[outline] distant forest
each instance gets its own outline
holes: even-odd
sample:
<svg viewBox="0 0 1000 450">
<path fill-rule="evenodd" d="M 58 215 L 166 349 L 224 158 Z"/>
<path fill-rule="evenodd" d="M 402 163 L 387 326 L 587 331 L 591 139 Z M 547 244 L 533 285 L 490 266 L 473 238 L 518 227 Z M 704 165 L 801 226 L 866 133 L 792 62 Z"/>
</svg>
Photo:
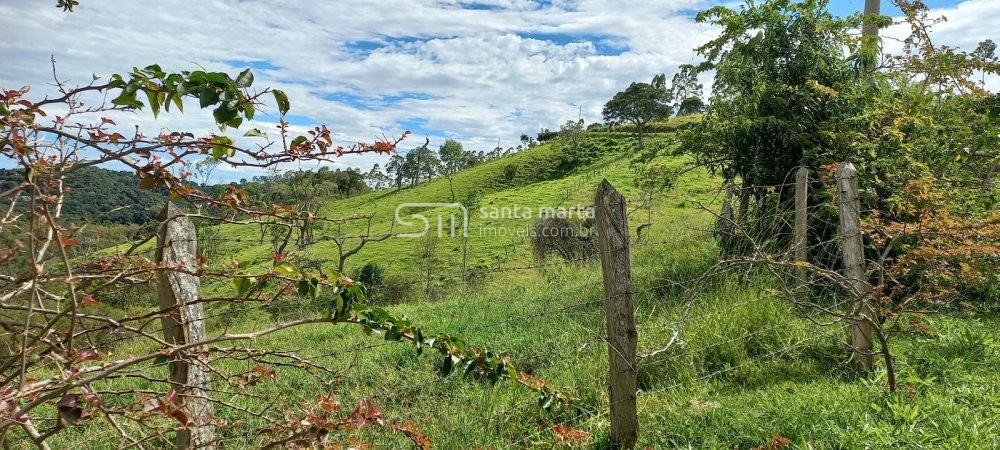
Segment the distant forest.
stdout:
<svg viewBox="0 0 1000 450">
<path fill-rule="evenodd" d="M 166 197 L 166 192 L 141 189 L 138 185 L 134 172 L 116 171 L 93 167 L 86 167 L 73 172 L 65 178 L 67 189 L 62 215 L 67 221 L 76 223 L 89 222 L 111 224 L 144 224 L 155 218 Z M 5 191 L 14 187 L 23 182 L 25 177 L 23 170 L 0 169 L 0 191 Z"/>
<path fill-rule="evenodd" d="M 134 173 L 129 171 L 117 171 L 94 167 L 84 167 L 66 176 L 67 192 L 62 208 L 62 216 L 65 220 L 79 224 L 87 222 L 104 225 L 143 225 L 155 220 L 167 197 L 167 193 L 161 189 L 149 190 L 140 188 Z M 314 208 L 328 198 L 346 198 L 370 191 L 364 175 L 355 169 L 340 170 L 323 167 L 318 170 L 295 171 L 269 176 L 257 176 L 250 180 L 243 179 L 232 184 L 248 191 L 253 199 L 263 199 L 280 204 L 295 204 L 308 208 Z M 24 170 L 0 169 L 0 192 L 6 191 L 22 183 L 25 179 Z M 230 183 L 204 185 L 195 183 L 196 187 L 209 195 L 219 196 Z M 25 208 L 25 202 L 19 202 L 18 207 Z"/>
</svg>

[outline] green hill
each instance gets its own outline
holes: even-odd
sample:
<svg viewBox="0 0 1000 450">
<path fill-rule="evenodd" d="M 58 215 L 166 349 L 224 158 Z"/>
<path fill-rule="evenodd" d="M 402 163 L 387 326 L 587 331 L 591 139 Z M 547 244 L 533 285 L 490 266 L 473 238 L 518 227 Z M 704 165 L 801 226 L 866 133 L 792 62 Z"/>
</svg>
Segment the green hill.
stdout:
<svg viewBox="0 0 1000 450">
<path fill-rule="evenodd" d="M 626 196 L 639 202 L 640 190 L 635 184 L 634 138 L 623 134 L 592 133 L 574 153 L 565 142 L 549 142 L 504 158 L 478 165 L 455 174 L 451 182 L 441 177 L 399 190 L 389 189 L 327 202 L 318 215 L 327 218 L 343 218 L 372 215 L 370 230 L 366 219 L 350 220 L 343 224 L 319 222 L 313 231 L 314 243 L 294 251 L 325 267 L 336 267 L 339 255 L 337 245 L 331 238 L 344 237 L 344 248 L 354 248 L 362 237 L 420 232 L 425 225 L 408 215 L 417 211 L 430 219 L 431 234 L 437 234 L 437 216 L 443 217 L 444 234 L 436 244 L 437 278 L 460 275 L 463 250 L 461 234 L 461 210 L 454 207 L 411 207 L 400 210 L 401 219 L 415 221 L 410 227 L 393 222 L 399 205 L 444 204 L 465 200 L 474 190 L 480 207 L 468 210 L 468 241 L 466 250 L 469 268 L 494 268 L 530 264 L 533 260 L 528 232 L 542 212 L 568 210 L 591 205 L 597 184 L 605 177 Z M 346 270 L 348 274 L 370 261 L 388 267 L 391 272 L 406 278 L 418 277 L 419 270 L 413 266 L 415 257 L 427 243 L 425 238 L 393 237 L 383 241 L 368 243 L 347 261 Z M 220 228 L 214 253 L 239 261 L 260 264 L 269 264 L 273 248 L 268 240 L 248 235 L 246 227 L 227 226 Z M 701 170 L 686 174 L 681 181 L 683 186 L 656 199 L 650 235 L 658 235 L 666 231 L 666 219 L 691 206 L 683 202 L 695 192 L 709 193 L 718 185 Z M 666 135 L 654 139 L 655 145 L 670 145 Z M 454 213 L 456 217 L 454 234 L 449 228 L 449 217 Z M 665 161 L 669 166 L 680 166 L 681 160 Z"/>
</svg>

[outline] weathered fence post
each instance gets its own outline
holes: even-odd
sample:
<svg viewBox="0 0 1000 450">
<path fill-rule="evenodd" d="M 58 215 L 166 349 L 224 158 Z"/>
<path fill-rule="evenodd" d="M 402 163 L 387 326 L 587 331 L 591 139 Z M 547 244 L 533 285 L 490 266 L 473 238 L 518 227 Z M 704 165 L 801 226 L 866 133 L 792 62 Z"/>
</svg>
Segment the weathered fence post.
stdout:
<svg viewBox="0 0 1000 450">
<path fill-rule="evenodd" d="M 196 243 L 196 229 L 191 219 L 169 201 L 160 213 L 160 227 L 157 234 L 156 262 L 167 269 L 159 271 L 157 291 L 160 309 L 165 311 L 161 319 L 166 343 L 178 346 L 202 340 L 206 337 L 203 304 L 197 302 L 200 296 L 200 280 L 198 276 L 183 271 L 193 271 L 197 266 Z M 209 398 L 210 376 L 204 367 L 207 363 L 205 348 L 193 348 L 172 354 L 169 364 L 171 386 L 183 399 L 192 424 L 187 428 L 178 430 L 175 439 L 175 449 L 214 449 L 214 428 L 211 424 L 213 406 Z"/>
<path fill-rule="evenodd" d="M 636 397 L 637 380 L 636 363 L 637 335 L 634 317 L 629 247 L 629 231 L 625 198 L 605 179 L 598 188 L 595 199 L 597 226 L 603 274 L 610 368 L 610 414 L 612 447 L 628 449 L 634 448 L 637 440 L 638 428 Z"/>
<path fill-rule="evenodd" d="M 854 297 L 851 303 L 851 315 L 855 317 L 851 319 L 851 346 L 864 369 L 871 370 L 874 362 L 872 339 L 872 324 L 868 321 L 874 319 L 873 312 L 868 303 L 870 289 L 865 268 L 863 242 L 860 223 L 860 200 L 858 192 L 857 171 L 851 162 L 843 162 L 837 172 L 839 192 L 838 200 L 840 215 L 841 242 L 845 275 L 851 284 Z"/>
<path fill-rule="evenodd" d="M 725 195 L 722 207 L 716 222 L 715 232 L 722 256 L 725 257 L 733 253 L 735 240 L 733 232 L 735 223 L 733 201 L 733 186 L 727 183 L 725 186 Z"/>
<path fill-rule="evenodd" d="M 796 265 L 796 291 L 799 296 L 803 295 L 807 285 L 807 280 L 808 274 L 805 265 L 808 257 L 807 252 L 807 232 L 808 184 L 808 169 L 805 167 L 800 167 L 797 172 L 796 177 L 795 192 L 795 215 L 793 243 L 793 253 Z"/>
<path fill-rule="evenodd" d="M 728 228 L 734 219 L 732 199 L 733 199 L 733 186 L 727 183 L 723 205 L 720 214 L 720 218 L 726 223 L 722 224 Z"/>
</svg>

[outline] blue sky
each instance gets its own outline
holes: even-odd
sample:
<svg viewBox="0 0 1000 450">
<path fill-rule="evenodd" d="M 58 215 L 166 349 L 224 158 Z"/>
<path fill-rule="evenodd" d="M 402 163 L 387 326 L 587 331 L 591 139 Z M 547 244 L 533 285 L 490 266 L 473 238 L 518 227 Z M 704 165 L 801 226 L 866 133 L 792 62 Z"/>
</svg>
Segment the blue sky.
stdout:
<svg viewBox="0 0 1000 450">
<path fill-rule="evenodd" d="M 848 15 L 863 10 L 865 1 L 863 0 L 832 0 L 828 6 L 829 10 L 839 15 Z M 931 9 L 936 9 L 952 7 L 962 2 L 958 0 L 925 0 L 925 2 Z M 897 16 L 902 15 L 901 11 L 890 1 L 882 1 L 882 15 Z"/>
<path fill-rule="evenodd" d="M 635 1 L 625 7 L 617 0 L 555 0 L 540 2 L 525 0 L 341 0 L 333 3 L 304 0 L 243 0 L 236 7 L 231 0 L 162 1 L 106 0 L 83 2 L 75 14 L 62 13 L 46 1 L 28 2 L 0 0 L 0 25 L 17 39 L 0 39 L 0 58 L 17 63 L 0 66 L 0 87 L 34 86 L 35 94 L 51 93 L 50 55 L 55 57 L 61 78 L 85 84 L 93 74 L 120 73 L 155 62 L 173 71 L 200 68 L 233 72 L 252 67 L 259 85 L 284 89 L 291 98 L 293 131 L 302 132 L 317 124 L 327 124 L 341 145 L 409 131 L 417 134 L 404 143 L 404 149 L 421 144 L 426 133 L 435 147 L 446 138 L 455 138 L 472 150 L 489 150 L 500 140 L 502 146 L 516 146 L 522 133 L 533 135 L 541 128 L 555 128 L 581 111 L 586 122 L 599 121 L 602 103 L 634 80 L 647 80 L 661 71 L 671 77 L 679 65 L 697 62 L 692 49 L 709 39 L 718 31 L 693 21 L 693 13 L 719 2 L 712 0 Z M 1000 41 L 995 25 L 1000 22 L 1000 0 L 935 0 L 927 3 L 950 19 L 934 28 L 937 42 L 971 49 L 985 37 Z M 186 107 L 186 114 L 168 113 L 155 122 L 147 111 L 116 120 L 120 123 L 134 123 L 145 129 L 180 129 L 203 133 L 214 131 L 209 113 Z M 846 15 L 863 8 L 864 0 L 830 1 L 831 11 Z M 368 168 L 385 157 L 346 157 L 336 165 Z M 264 113 L 250 126 L 273 131 L 275 115 Z M 218 171 L 225 178 L 240 178 L 247 173 Z M 889 1 L 883 1 L 885 15 L 898 14 Z"/>
</svg>

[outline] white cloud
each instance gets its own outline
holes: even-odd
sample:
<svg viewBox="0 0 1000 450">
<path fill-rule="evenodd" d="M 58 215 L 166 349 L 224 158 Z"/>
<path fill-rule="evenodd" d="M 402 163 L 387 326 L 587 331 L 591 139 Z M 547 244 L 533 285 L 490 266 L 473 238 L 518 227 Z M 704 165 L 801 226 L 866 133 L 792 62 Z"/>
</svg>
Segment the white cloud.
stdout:
<svg viewBox="0 0 1000 450">
<path fill-rule="evenodd" d="M 333 2 L 258 0 L 223 0 L 183 1 L 85 0 L 75 13 L 64 13 L 45 0 L 0 3 L 0 25 L 8 36 L 0 41 L 0 54 L 5 62 L 0 70 L 0 86 L 33 85 L 36 92 L 52 92 L 49 56 L 54 55 L 61 75 L 76 83 L 88 82 L 91 74 L 120 73 L 155 62 L 172 71 L 198 67 L 237 72 L 224 61 L 266 61 L 278 69 L 255 70 L 257 85 L 284 89 L 292 100 L 294 114 L 305 115 L 329 126 L 342 144 L 403 132 L 403 124 L 421 122 L 436 146 L 446 136 L 456 136 L 470 149 L 490 149 L 499 137 L 503 146 L 516 145 L 521 132 L 533 135 L 540 126 L 552 128 L 575 116 L 580 106 L 587 121 L 599 121 L 601 104 L 633 80 L 648 80 L 657 72 L 673 73 L 680 64 L 695 62 L 693 48 L 715 35 L 713 28 L 695 23 L 690 13 L 715 2 L 707 0 L 634 1 L 627 6 L 612 0 L 551 1 L 544 6 L 524 0 L 349 0 Z M 991 35 L 1000 18 L 1000 0 L 969 0 L 943 11 L 950 20 L 936 28 L 935 36 L 943 43 L 970 48 Z M 147 111 L 126 119 L 152 131 L 164 127 L 202 132 L 213 131 L 210 114 L 189 107 L 184 115 L 170 114 L 155 122 Z M 367 167 L 385 157 L 346 157 L 342 163 Z M 367 104 L 324 99 L 323 94 L 346 94 Z M 385 95 L 410 95 L 389 103 L 379 101 Z M 600 54 L 605 47 L 624 48 L 620 54 Z M 414 136 L 404 144 L 405 149 L 423 142 Z M 487 9 L 462 9 L 471 3 Z M 260 128 L 273 130 L 273 124 L 255 124 Z"/>
</svg>

